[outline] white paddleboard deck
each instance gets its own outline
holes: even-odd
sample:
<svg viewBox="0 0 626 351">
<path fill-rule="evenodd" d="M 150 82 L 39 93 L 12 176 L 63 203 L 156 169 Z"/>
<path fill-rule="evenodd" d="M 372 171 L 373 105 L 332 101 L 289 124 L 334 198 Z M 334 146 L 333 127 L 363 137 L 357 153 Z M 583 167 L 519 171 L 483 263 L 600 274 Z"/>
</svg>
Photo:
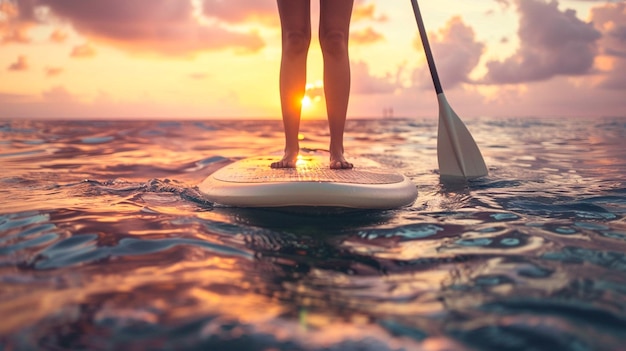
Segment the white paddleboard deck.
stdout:
<svg viewBox="0 0 626 351">
<path fill-rule="evenodd" d="M 390 209 L 409 205 L 413 203 L 417 196 L 417 188 L 407 177 L 393 170 L 384 167 L 374 161 L 364 158 L 349 158 L 354 165 L 353 169 L 334 170 L 329 168 L 329 153 L 314 152 L 310 153 L 302 152 L 296 168 L 274 169 L 269 166 L 282 158 L 278 155 L 271 155 L 248 158 L 237 161 L 218 170 L 206 178 L 199 186 L 200 191 L 205 194 L 208 200 L 223 205 L 241 207 L 338 207 L 364 209 Z"/>
</svg>

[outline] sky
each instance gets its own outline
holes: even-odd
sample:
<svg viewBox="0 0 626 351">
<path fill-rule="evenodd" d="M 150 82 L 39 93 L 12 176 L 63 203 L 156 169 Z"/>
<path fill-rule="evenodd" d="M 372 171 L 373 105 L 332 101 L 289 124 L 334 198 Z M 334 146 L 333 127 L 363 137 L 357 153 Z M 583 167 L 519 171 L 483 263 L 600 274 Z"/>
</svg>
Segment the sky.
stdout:
<svg viewBox="0 0 626 351">
<path fill-rule="evenodd" d="M 179 119 L 202 118 L 280 118 L 278 83 L 281 50 L 280 27 L 275 0 L 0 0 L 0 118 L 156 118 Z M 539 116 L 562 117 L 626 116 L 626 1 L 558 0 L 421 0 L 420 6 L 438 70 L 447 99 L 460 117 L 516 117 Z M 409 0 L 355 0 L 350 33 L 350 54 L 352 83 L 348 118 L 431 117 L 437 116 L 437 101 Z M 308 54 L 307 91 L 302 110 L 304 119 L 325 118 L 321 54 L 315 34 Z M 313 33 L 317 33 L 318 1 L 312 2 Z"/>
</svg>

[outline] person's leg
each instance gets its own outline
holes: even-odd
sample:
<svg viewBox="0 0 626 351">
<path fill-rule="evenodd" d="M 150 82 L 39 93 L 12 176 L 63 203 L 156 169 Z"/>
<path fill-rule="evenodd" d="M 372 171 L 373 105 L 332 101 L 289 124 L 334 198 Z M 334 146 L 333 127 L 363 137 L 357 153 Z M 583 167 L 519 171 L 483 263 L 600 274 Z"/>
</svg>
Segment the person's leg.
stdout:
<svg viewBox="0 0 626 351">
<path fill-rule="evenodd" d="M 319 34 L 324 63 L 324 85 L 330 134 L 330 168 L 353 168 L 352 164 L 346 161 L 344 157 L 343 137 L 349 98 L 350 86 L 350 66 L 348 52 L 349 27 L 353 5 L 353 0 L 320 0 L 320 23 Z"/>
<path fill-rule="evenodd" d="M 311 38 L 310 0 L 277 0 L 282 32 L 282 51 L 280 71 L 280 88 L 281 106 L 285 137 L 285 152 L 282 160 L 271 164 L 272 168 L 292 168 L 296 166 L 296 161 L 299 150 L 298 136 L 301 113 L 301 102 L 305 92 L 306 78 L 306 66 L 307 54 Z"/>
</svg>

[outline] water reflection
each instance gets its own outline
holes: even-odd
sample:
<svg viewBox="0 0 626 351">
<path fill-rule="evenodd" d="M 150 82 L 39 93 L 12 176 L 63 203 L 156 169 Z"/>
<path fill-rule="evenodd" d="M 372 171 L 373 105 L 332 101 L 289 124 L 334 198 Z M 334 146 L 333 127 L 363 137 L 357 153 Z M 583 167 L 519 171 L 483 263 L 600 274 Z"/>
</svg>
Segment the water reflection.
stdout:
<svg viewBox="0 0 626 351">
<path fill-rule="evenodd" d="M 12 121 L 0 125 L 1 160 L 0 197 L 0 343 L 8 349 L 126 349 L 349 350 L 499 350 L 548 349 L 571 350 L 619 349 L 624 342 L 626 287 L 625 164 L 624 120 L 574 121 L 531 119 L 483 119 L 466 121 L 490 165 L 490 177 L 468 183 L 441 183 L 436 170 L 436 120 L 351 121 L 348 129 L 349 151 L 397 168 L 417 184 L 420 194 L 414 206 L 388 211 L 295 212 L 291 210 L 247 210 L 221 207 L 206 201 L 195 186 L 216 169 L 243 156 L 275 151 L 282 138 L 279 122 L 253 121 L 154 122 L 65 122 Z M 325 147 L 328 135 L 323 121 L 303 124 L 304 140 L 310 148 Z"/>
</svg>

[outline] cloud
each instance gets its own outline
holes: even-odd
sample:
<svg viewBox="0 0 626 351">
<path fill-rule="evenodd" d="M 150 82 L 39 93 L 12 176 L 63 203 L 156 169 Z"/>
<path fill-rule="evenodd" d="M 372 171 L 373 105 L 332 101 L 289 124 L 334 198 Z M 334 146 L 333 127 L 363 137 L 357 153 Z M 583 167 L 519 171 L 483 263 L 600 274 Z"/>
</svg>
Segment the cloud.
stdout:
<svg viewBox="0 0 626 351">
<path fill-rule="evenodd" d="M 202 11 L 205 16 L 213 18 L 230 23 L 242 23 L 257 22 L 267 24 L 271 26 L 279 26 L 279 21 L 277 7 L 275 0 L 204 0 L 202 7 Z"/>
<path fill-rule="evenodd" d="M 368 27 L 361 30 L 354 31 L 350 33 L 350 42 L 363 45 L 376 43 L 377 42 L 384 41 L 384 37 L 379 33 L 375 31 L 372 27 Z"/>
<path fill-rule="evenodd" d="M 275 0 L 202 0 L 202 14 L 212 19 L 233 24 L 240 24 L 253 22 L 260 23 L 273 27 L 279 27 L 279 19 L 277 6 Z M 378 14 L 374 3 L 368 3 L 364 0 L 357 0 L 354 5 L 352 15 L 352 22 L 369 21 L 383 22 L 387 21 L 387 16 Z"/>
<path fill-rule="evenodd" d="M 16 1 L 18 9 L 19 17 L 22 22 L 37 22 L 38 19 L 36 14 L 36 10 L 37 0 L 19 0 Z"/>
<path fill-rule="evenodd" d="M 510 2 L 507 0 L 495 0 L 495 2 L 499 4 L 501 8 L 506 9 L 508 9 L 510 5 Z"/>
<path fill-rule="evenodd" d="M 17 61 L 11 64 L 8 68 L 8 70 L 15 71 L 24 71 L 28 70 L 29 67 L 27 57 L 23 55 L 19 55 L 21 56 L 18 56 Z"/>
<path fill-rule="evenodd" d="M 369 71 L 368 65 L 364 62 L 359 61 L 351 63 L 351 76 L 352 86 L 351 91 L 355 94 L 380 94 L 393 93 L 398 88 L 400 88 L 397 77 L 394 77 L 389 74 L 382 77 L 373 76 Z"/>
<path fill-rule="evenodd" d="M 76 58 L 88 58 L 93 57 L 97 54 L 95 50 L 90 44 L 86 43 L 87 44 L 78 45 L 73 48 L 71 53 L 70 56 Z"/>
<path fill-rule="evenodd" d="M 479 62 L 484 50 L 485 45 L 476 40 L 475 33 L 471 26 L 466 25 L 460 17 L 456 16 L 449 19 L 444 28 L 440 29 L 436 34 L 431 33 L 429 39 L 442 85 L 446 88 L 452 88 L 460 83 L 469 82 L 469 75 Z M 414 74 L 414 80 L 419 80 L 421 86 L 426 86 L 426 82 L 431 80 L 425 76 L 429 76 L 428 67 L 425 66 L 420 68 Z M 421 40 L 418 35 L 414 44 L 419 51 L 423 51 Z"/>
<path fill-rule="evenodd" d="M 0 43 L 29 43 L 30 39 L 26 33 L 31 24 L 21 21 L 19 17 L 20 13 L 19 7 L 15 3 L 8 1 L 0 1 Z"/>
<path fill-rule="evenodd" d="M 521 47 L 511 56 L 503 61 L 490 61 L 486 64 L 488 71 L 483 80 L 488 83 L 520 83 L 534 81 L 546 80 L 558 75 L 580 75 L 588 73 L 592 68 L 597 49 L 597 42 L 601 35 L 592 25 L 579 20 L 573 10 L 559 11 L 557 1 L 546 2 L 542 0 L 517 0 L 518 9 L 520 20 L 518 33 Z"/>
<path fill-rule="evenodd" d="M 376 13 L 376 8 L 374 3 L 368 3 L 364 0 L 355 2 L 353 9 L 351 20 L 353 22 L 367 21 L 386 22 L 388 19 L 386 15 L 380 15 Z"/>
<path fill-rule="evenodd" d="M 67 33 L 59 29 L 55 29 L 50 35 L 50 37 L 49 37 L 52 42 L 59 43 L 64 43 L 68 36 Z"/>
<path fill-rule="evenodd" d="M 65 87 L 61 86 L 55 86 L 48 90 L 42 92 L 42 96 L 44 101 L 59 102 L 70 102 L 75 101 L 74 97 Z"/>
<path fill-rule="evenodd" d="M 599 85 L 604 88 L 611 89 L 626 89 L 626 3 L 605 4 L 591 9 L 591 20 L 595 26 L 603 35 L 599 43 L 601 55 L 595 62 L 600 66 L 599 69 L 605 73 Z"/>
<path fill-rule="evenodd" d="M 17 17 L 19 14 L 19 9 L 18 9 L 16 4 L 12 2 L 6 1 L 1 1 L 0 4 L 0 21 L 2 22 L 6 22 L 13 18 Z"/>
<path fill-rule="evenodd" d="M 15 26 L 11 28 L 7 28 L 2 34 L 1 43 L 9 43 L 11 42 L 16 43 L 29 43 L 31 38 L 26 34 L 27 28 L 24 26 Z"/>
<path fill-rule="evenodd" d="M 45 72 L 47 77 L 52 77 L 57 76 L 63 72 L 64 71 L 63 68 L 57 67 L 46 67 Z"/>
<path fill-rule="evenodd" d="M 201 51 L 217 50 L 233 48 L 242 52 L 255 52 L 263 48 L 264 42 L 257 33 L 244 33 L 212 23 L 206 24 L 202 23 L 196 14 L 196 10 L 191 0 L 80 0 L 36 0 L 38 6 L 46 6 L 52 15 L 67 21 L 81 34 L 88 37 L 91 41 L 104 42 L 131 51 L 150 52 L 168 55 L 186 55 Z"/>
<path fill-rule="evenodd" d="M 209 76 L 209 74 L 200 72 L 195 72 L 197 73 L 193 73 L 189 74 L 189 78 L 190 78 L 194 80 L 203 80 L 208 78 Z"/>
<path fill-rule="evenodd" d="M 311 83 L 307 83 L 306 86 L 305 92 L 305 96 L 309 98 L 314 102 L 320 101 L 323 96 L 324 98 L 324 86 L 322 81 L 316 81 L 318 82 Z"/>
<path fill-rule="evenodd" d="M 605 4 L 591 9 L 591 20 L 595 27 L 603 34 L 600 42 L 601 50 L 601 54 L 609 56 L 626 57 L 626 2 L 614 4 Z"/>
<path fill-rule="evenodd" d="M 29 100 L 30 96 L 25 94 L 0 93 L 0 104 L 1 104 L 5 107 L 9 105 L 18 104 L 26 102 Z M 2 116 L 5 117 L 9 115 L 7 115 Z"/>
</svg>

